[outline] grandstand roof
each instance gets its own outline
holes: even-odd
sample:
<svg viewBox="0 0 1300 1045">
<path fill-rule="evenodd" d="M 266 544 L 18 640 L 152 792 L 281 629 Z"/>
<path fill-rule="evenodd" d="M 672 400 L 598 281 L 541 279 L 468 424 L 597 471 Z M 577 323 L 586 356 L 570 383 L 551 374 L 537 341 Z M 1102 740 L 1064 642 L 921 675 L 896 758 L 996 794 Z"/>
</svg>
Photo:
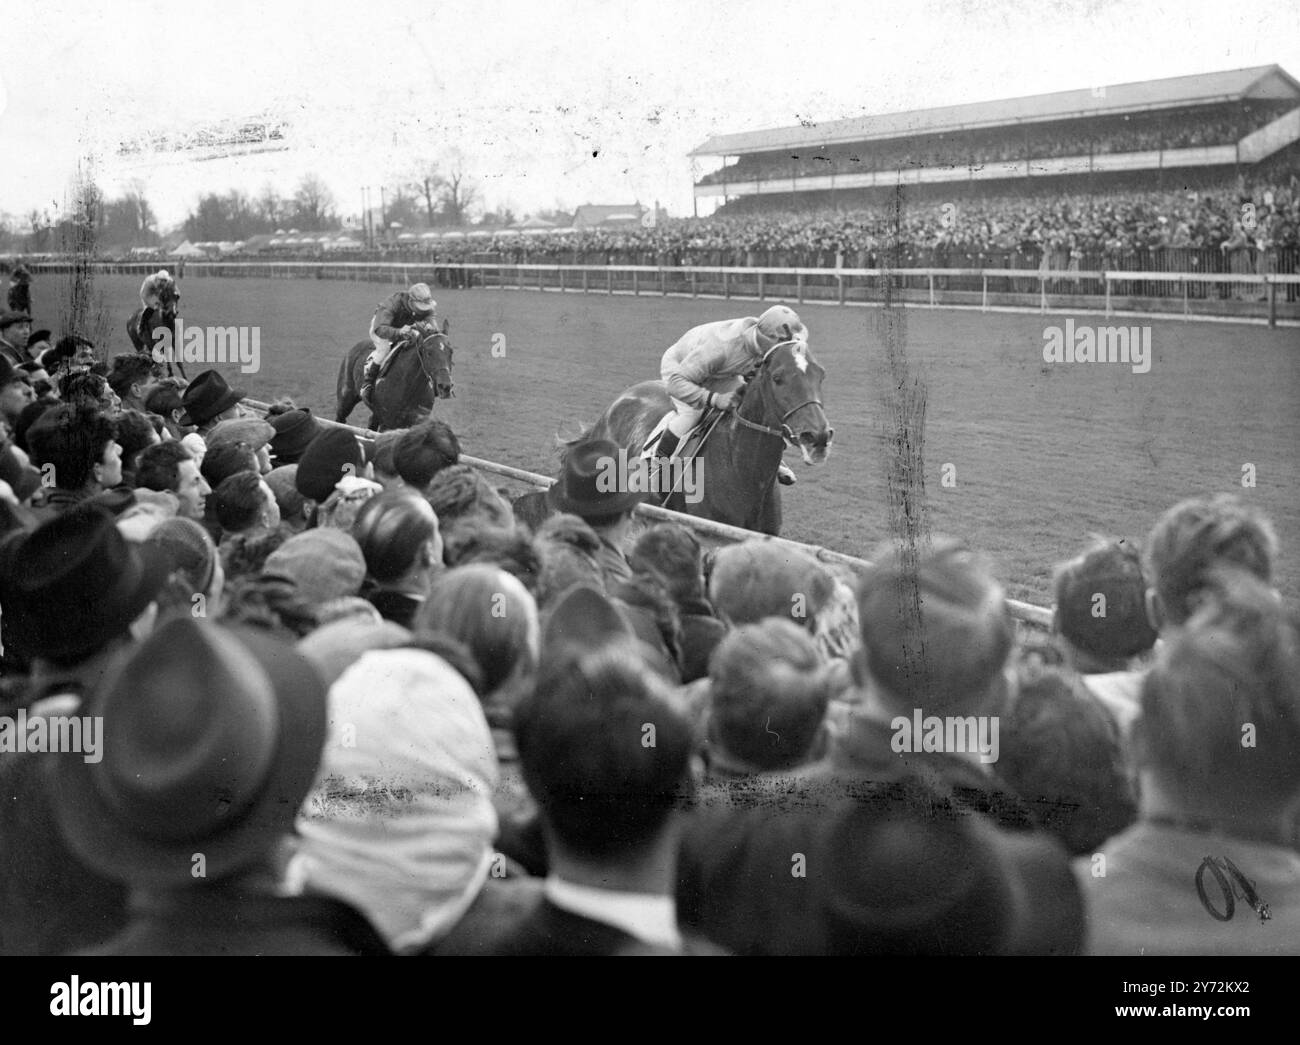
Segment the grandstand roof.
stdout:
<svg viewBox="0 0 1300 1045">
<path fill-rule="evenodd" d="M 692 156 L 739 155 L 790 148 L 806 148 L 832 144 L 906 137 L 951 131 L 1123 114 L 1130 112 L 1239 101 L 1251 98 L 1300 98 L 1300 84 L 1277 64 L 1234 70 L 918 110 L 715 136 L 691 152 Z"/>
</svg>

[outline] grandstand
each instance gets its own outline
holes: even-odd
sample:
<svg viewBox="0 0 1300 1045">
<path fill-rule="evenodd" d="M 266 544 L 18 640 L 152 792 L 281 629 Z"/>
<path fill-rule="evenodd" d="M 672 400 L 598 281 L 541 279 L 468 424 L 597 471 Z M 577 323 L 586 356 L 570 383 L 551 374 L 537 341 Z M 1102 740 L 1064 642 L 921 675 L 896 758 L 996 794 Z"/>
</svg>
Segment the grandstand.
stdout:
<svg viewBox="0 0 1300 1045">
<path fill-rule="evenodd" d="M 1278 64 L 1151 81 L 721 135 L 709 139 L 690 154 L 696 160 L 722 159 L 723 164 L 695 184 L 694 198 L 804 206 L 842 205 L 869 201 L 876 191 L 902 185 L 984 194 L 1031 190 L 1044 181 L 1067 193 L 1122 184 L 1151 188 L 1165 183 L 1166 172 L 1177 171 L 1180 183 L 1198 183 L 1243 174 L 1300 141 L 1300 84 Z"/>
</svg>

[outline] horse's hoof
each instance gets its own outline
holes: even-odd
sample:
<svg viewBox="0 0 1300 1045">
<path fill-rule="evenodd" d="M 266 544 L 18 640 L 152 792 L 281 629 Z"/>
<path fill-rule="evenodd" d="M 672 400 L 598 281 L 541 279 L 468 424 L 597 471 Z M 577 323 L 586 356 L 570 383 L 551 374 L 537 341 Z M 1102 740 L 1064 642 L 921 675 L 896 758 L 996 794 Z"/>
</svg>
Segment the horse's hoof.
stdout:
<svg viewBox="0 0 1300 1045">
<path fill-rule="evenodd" d="M 777 479 L 781 485 L 790 486 L 794 485 L 797 481 L 796 475 L 787 467 L 783 465 L 779 467 Z"/>
</svg>

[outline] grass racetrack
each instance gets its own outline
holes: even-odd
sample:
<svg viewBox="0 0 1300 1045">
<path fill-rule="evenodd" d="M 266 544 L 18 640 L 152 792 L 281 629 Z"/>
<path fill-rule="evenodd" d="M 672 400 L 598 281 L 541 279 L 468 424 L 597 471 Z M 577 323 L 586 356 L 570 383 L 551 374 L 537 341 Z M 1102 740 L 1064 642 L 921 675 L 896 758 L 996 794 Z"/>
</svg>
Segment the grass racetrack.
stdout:
<svg viewBox="0 0 1300 1045">
<path fill-rule="evenodd" d="M 1290 598 L 1300 591 L 1293 552 L 1299 541 L 1300 341 L 1296 331 L 1235 324 L 1152 320 L 1152 368 L 1136 375 L 1128 364 L 1043 364 L 1043 330 L 1066 317 L 912 309 L 905 316 L 907 363 L 926 382 L 925 485 L 932 533 L 958 535 L 991 555 L 1012 596 L 1049 606 L 1052 565 L 1078 551 L 1090 532 L 1144 538 L 1159 513 L 1182 498 L 1221 491 L 1237 492 L 1270 515 L 1282 544 L 1278 583 Z M 440 292 L 438 314 L 451 319 L 458 397 L 434 409 L 458 433 L 466 453 L 543 473 L 555 473 L 554 435 L 593 420 L 624 387 L 657 374 L 662 351 L 693 324 L 761 311 L 758 302 L 481 290 Z M 784 492 L 784 536 L 863 556 L 890 533 L 885 481 L 890 419 L 884 396 L 888 383 L 875 309 L 806 305 L 799 309 L 811 332 L 811 349 L 827 371 L 823 398 L 836 435 L 830 460 L 816 469 L 787 454 L 800 482 Z M 365 336 L 375 305 L 394 288 L 373 282 L 194 278 L 182 280 L 182 313 L 187 324 L 261 327 L 261 371 L 242 375 L 237 365 L 219 366 L 231 384 L 262 400 L 286 395 L 332 418 L 337 370 L 345 349 Z M 100 276 L 94 282 L 112 320 L 109 352 L 128 351 L 124 321 L 138 300 L 140 276 Z M 45 276 L 32 285 L 38 325 L 55 326 L 66 278 Z M 1076 314 L 1076 324 L 1132 324 L 1143 321 Z M 1256 487 L 1242 488 L 1243 466 L 1254 465 Z M 940 485 L 943 465 L 955 467 L 955 486 Z M 361 406 L 350 420 L 365 424 Z"/>
</svg>

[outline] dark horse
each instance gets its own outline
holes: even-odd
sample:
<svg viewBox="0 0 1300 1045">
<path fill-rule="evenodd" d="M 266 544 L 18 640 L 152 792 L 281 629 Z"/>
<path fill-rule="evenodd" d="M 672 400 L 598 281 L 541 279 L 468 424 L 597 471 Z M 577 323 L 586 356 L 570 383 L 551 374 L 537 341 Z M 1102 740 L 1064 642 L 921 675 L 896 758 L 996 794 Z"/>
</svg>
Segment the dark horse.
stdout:
<svg viewBox="0 0 1300 1045">
<path fill-rule="evenodd" d="M 824 371 L 802 341 L 786 341 L 769 350 L 749 380 L 739 407 L 718 420 L 699 456 L 698 500 L 689 504 L 683 491 L 671 494 L 663 507 L 776 536 L 782 524 L 780 495 L 775 479 L 787 444 L 800 450 L 805 464 L 823 463 L 830 450 L 833 435 L 820 398 Z M 627 389 L 589 430 L 565 444 L 567 448 L 587 438 L 606 438 L 628 450 L 629 461 L 637 459 L 658 422 L 673 407 L 662 381 L 646 381 Z M 652 495 L 652 504 L 663 499 Z"/>
<path fill-rule="evenodd" d="M 164 357 L 167 365 L 167 375 L 172 376 L 173 362 L 182 379 L 187 377 L 180 359 L 181 346 L 176 344 L 176 322 L 178 317 L 180 294 L 174 281 L 159 283 L 158 293 L 161 306 L 157 308 L 141 306 L 132 313 L 127 324 L 127 333 L 136 352 L 151 357 L 157 364 L 159 357 L 153 354 L 160 343 L 155 332 L 162 330 L 168 331 L 170 336 L 165 343 L 173 346 L 173 352 Z"/>
<path fill-rule="evenodd" d="M 445 319 L 440 329 L 433 323 L 414 323 L 415 336 L 406 342 L 395 346 L 387 368 L 374 386 L 369 429 L 378 431 L 408 427 L 426 418 L 432 409 L 435 398 L 448 399 L 455 393 L 452 378 L 453 349 L 448 335 L 449 325 Z M 336 421 L 345 422 L 360 400 L 360 392 L 366 358 L 374 346 L 368 339 L 353 346 L 343 361 L 338 374 Z"/>
</svg>

